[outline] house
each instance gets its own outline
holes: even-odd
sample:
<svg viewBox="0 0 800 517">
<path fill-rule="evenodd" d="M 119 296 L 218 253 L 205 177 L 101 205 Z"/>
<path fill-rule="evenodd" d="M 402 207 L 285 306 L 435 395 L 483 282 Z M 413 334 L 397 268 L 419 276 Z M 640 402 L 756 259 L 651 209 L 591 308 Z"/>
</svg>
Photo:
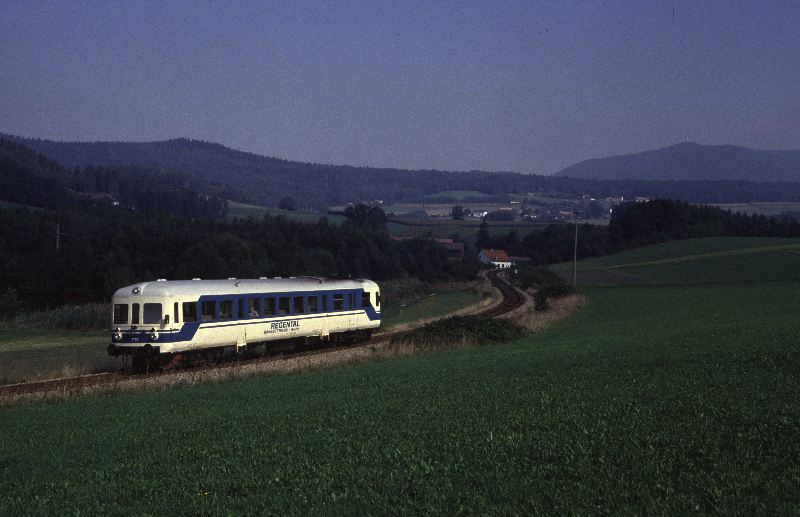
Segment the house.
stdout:
<svg viewBox="0 0 800 517">
<path fill-rule="evenodd" d="M 477 257 L 483 264 L 490 264 L 498 268 L 511 268 L 511 260 L 504 250 L 482 249 Z"/>
</svg>

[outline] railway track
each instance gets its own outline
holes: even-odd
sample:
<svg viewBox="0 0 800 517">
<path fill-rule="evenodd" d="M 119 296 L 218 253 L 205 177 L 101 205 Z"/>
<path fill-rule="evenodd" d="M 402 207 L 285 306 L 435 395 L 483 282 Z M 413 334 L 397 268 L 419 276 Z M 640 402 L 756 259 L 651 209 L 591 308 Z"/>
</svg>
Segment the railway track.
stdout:
<svg viewBox="0 0 800 517">
<path fill-rule="evenodd" d="M 167 376 L 174 373 L 160 371 L 146 374 L 127 374 L 119 372 L 106 372 L 63 378 L 27 382 L 0 386 L 0 399 L 28 394 L 47 393 L 70 393 L 96 386 L 126 381 Z M 376 345 L 413 330 L 413 329 L 394 332 L 382 333 L 366 341 L 316 348 L 288 353 L 279 352 L 246 359 L 239 359 L 217 364 L 180 368 L 180 373 L 201 370 L 236 368 L 245 365 L 277 361 Z M 475 315 L 487 317 L 500 317 L 524 305 L 524 297 L 499 274 L 501 270 L 492 270 L 487 273 L 487 277 L 502 295 L 501 303 L 481 311 Z"/>
</svg>

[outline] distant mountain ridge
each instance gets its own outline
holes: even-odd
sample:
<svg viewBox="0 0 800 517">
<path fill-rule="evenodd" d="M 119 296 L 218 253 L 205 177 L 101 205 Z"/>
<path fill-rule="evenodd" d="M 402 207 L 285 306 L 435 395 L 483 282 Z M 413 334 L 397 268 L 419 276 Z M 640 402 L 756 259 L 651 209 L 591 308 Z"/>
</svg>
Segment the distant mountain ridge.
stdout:
<svg viewBox="0 0 800 517">
<path fill-rule="evenodd" d="M 202 194 L 275 207 L 285 195 L 294 198 L 300 207 L 319 209 L 349 203 L 381 201 L 385 204 L 400 202 L 420 202 L 424 197 L 447 191 L 476 191 L 496 197 L 505 197 L 509 194 L 552 194 L 558 197 L 662 197 L 697 203 L 725 203 L 763 201 L 800 201 L 800 178 L 787 182 L 760 183 L 742 180 L 702 181 L 609 180 L 577 177 L 530 175 L 510 172 L 415 170 L 363 167 L 296 162 L 230 149 L 220 144 L 182 138 L 152 142 L 58 142 L 0 134 L 0 138 L 28 147 L 63 166 L 73 174 L 76 168 L 147 169 L 166 176 L 190 180 L 190 189 Z M 458 199 L 438 201 L 460 203 Z"/>
<path fill-rule="evenodd" d="M 555 176 L 605 180 L 652 180 L 685 181 L 723 180 L 769 182 L 783 181 L 800 182 L 800 150 L 781 151 L 757 150 L 731 145 L 703 145 L 687 142 L 660 149 L 635 154 L 621 155 L 583 161 L 557 172 Z"/>
</svg>

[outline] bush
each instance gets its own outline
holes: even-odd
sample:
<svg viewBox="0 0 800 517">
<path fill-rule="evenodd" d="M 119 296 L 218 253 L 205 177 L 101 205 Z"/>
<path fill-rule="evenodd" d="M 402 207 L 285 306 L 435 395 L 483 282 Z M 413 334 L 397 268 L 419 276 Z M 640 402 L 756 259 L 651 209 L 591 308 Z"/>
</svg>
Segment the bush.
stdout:
<svg viewBox="0 0 800 517">
<path fill-rule="evenodd" d="M 12 321 L 13 327 L 22 328 L 54 329 L 61 330 L 107 330 L 111 324 L 109 304 L 94 303 L 81 305 L 63 306 L 44 310 L 23 312 L 16 315 Z"/>
<path fill-rule="evenodd" d="M 21 309 L 22 305 L 21 301 L 18 298 L 16 289 L 11 288 L 7 288 L 5 292 L 0 297 L 0 320 L 9 319 L 13 319 L 17 312 Z"/>
<path fill-rule="evenodd" d="M 393 337 L 392 344 L 400 344 L 411 345 L 416 349 L 426 349 L 449 348 L 460 346 L 474 346 L 486 344 L 493 344 L 508 341 L 524 336 L 527 332 L 523 327 L 507 321 L 477 316 L 457 316 L 437 321 L 416 330 Z"/>
</svg>

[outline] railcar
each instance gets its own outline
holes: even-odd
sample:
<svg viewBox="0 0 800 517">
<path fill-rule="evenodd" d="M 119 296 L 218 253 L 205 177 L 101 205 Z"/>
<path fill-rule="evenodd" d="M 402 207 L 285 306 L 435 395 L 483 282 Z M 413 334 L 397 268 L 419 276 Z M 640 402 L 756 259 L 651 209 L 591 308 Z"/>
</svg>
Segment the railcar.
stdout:
<svg viewBox="0 0 800 517">
<path fill-rule="evenodd" d="M 256 279 L 192 280 L 169 281 L 162 279 L 130 285 L 116 291 L 112 300 L 112 339 L 107 351 L 114 356 L 132 356 L 134 365 L 144 359 L 162 361 L 169 357 L 214 351 L 219 352 L 231 346 L 237 351 L 244 347 L 273 342 L 296 342 L 304 340 L 337 341 L 344 339 L 367 339 L 380 325 L 381 296 L 378 284 L 369 280 L 346 280 L 311 277 L 269 278 Z"/>
</svg>

